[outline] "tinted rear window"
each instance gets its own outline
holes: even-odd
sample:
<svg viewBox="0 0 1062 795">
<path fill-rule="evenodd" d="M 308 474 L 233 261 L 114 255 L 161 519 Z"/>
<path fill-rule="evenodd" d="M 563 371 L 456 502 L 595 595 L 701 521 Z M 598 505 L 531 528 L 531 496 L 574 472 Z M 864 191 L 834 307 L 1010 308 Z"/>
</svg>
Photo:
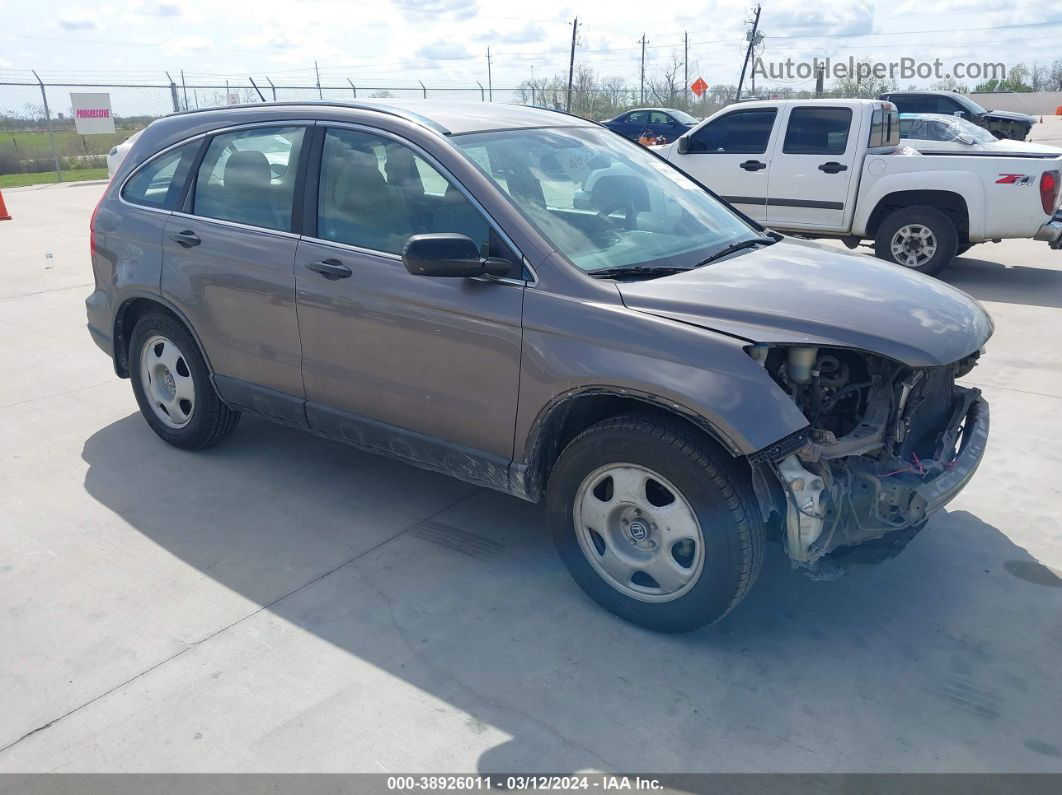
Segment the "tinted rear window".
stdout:
<svg viewBox="0 0 1062 795">
<path fill-rule="evenodd" d="M 790 115 L 783 146 L 783 152 L 787 154 L 842 155 L 846 151 L 852 116 L 851 110 L 847 108 L 828 108 L 804 107 L 793 109 Z"/>
</svg>

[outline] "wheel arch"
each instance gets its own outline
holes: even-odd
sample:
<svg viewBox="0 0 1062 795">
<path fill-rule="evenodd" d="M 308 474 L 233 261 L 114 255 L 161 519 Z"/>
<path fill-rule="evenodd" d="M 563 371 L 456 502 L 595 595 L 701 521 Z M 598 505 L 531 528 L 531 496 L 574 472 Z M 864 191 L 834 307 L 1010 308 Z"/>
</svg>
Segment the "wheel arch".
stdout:
<svg viewBox="0 0 1062 795">
<path fill-rule="evenodd" d="M 970 242 L 970 209 L 965 197 L 958 193 L 946 190 L 917 189 L 891 192 L 881 197 L 868 218 L 866 226 L 866 238 L 875 238 L 881 225 L 888 216 L 899 210 L 915 206 L 927 206 L 946 214 L 955 225 L 960 245 Z"/>
<path fill-rule="evenodd" d="M 659 396 L 627 389 L 604 386 L 587 386 L 559 395 L 540 411 L 532 425 L 524 446 L 522 461 L 513 462 L 512 491 L 536 503 L 542 496 L 551 471 L 565 446 L 585 429 L 605 419 L 625 414 L 637 414 L 661 417 L 682 423 L 735 459 L 743 455 L 735 443 L 704 417 L 686 407 Z"/>
<path fill-rule="evenodd" d="M 132 332 L 138 320 L 150 311 L 161 310 L 171 315 L 186 328 L 194 340 L 213 380 L 214 371 L 209 358 L 200 338 L 192 325 L 180 310 L 170 302 L 158 295 L 137 293 L 128 296 L 123 300 L 115 314 L 113 330 L 114 350 L 114 366 L 116 374 L 122 378 L 130 377 L 129 350 Z"/>
</svg>

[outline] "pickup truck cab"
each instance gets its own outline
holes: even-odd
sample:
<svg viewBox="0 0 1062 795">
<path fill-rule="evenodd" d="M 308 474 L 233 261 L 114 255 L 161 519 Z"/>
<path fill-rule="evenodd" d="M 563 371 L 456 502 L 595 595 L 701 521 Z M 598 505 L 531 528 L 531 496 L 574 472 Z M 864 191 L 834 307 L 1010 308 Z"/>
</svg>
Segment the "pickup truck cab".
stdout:
<svg viewBox="0 0 1062 795">
<path fill-rule="evenodd" d="M 1059 203 L 1060 173 L 1056 161 L 1010 155 L 922 155 L 900 144 L 900 121 L 895 105 L 882 100 L 810 100 L 757 101 L 735 105 L 718 112 L 673 143 L 653 150 L 755 220 L 772 228 L 804 236 L 841 238 L 851 247 L 870 240 L 878 257 L 929 274 L 937 274 L 973 244 L 1006 238 L 1033 238 L 1049 242 L 1054 249 L 1062 245 L 1062 216 L 1055 218 Z"/>
</svg>

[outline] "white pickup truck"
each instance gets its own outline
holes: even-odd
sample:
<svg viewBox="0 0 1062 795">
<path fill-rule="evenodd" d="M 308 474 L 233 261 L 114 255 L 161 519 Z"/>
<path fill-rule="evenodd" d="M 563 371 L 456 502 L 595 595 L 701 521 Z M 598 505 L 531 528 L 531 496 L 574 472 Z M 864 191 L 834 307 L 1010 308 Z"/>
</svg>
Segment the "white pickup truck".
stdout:
<svg viewBox="0 0 1062 795">
<path fill-rule="evenodd" d="M 1007 238 L 1034 238 L 1062 248 L 1062 212 L 1057 215 L 1061 185 L 1059 160 L 1013 155 L 922 155 L 900 144 L 898 113 L 892 103 L 879 100 L 822 100 L 751 101 L 723 109 L 671 143 L 653 150 L 763 225 L 800 236 L 841 238 L 850 248 L 871 240 L 878 257 L 933 275 L 972 245 Z"/>
</svg>

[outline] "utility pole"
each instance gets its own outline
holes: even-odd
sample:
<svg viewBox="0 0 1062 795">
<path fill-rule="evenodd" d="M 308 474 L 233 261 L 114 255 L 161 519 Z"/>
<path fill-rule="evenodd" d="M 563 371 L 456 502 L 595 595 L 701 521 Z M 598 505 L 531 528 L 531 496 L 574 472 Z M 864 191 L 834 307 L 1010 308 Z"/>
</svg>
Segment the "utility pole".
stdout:
<svg viewBox="0 0 1062 795">
<path fill-rule="evenodd" d="M 742 87 L 751 54 L 756 41 L 756 36 L 761 10 L 761 6 L 757 5 L 755 12 L 755 16 L 752 22 L 752 29 L 748 39 L 748 46 L 746 52 L 743 66 L 736 94 L 735 103 L 740 101 Z"/>
<path fill-rule="evenodd" d="M 489 101 L 493 102 L 492 83 L 491 58 L 490 52 L 490 48 L 488 46 L 487 51 L 488 80 L 488 93 Z"/>
<path fill-rule="evenodd" d="M 689 86 L 688 67 L 688 48 L 689 44 L 688 39 L 688 32 L 684 30 L 684 89 L 683 96 L 688 99 Z"/>
<path fill-rule="evenodd" d="M 183 94 L 184 106 L 184 110 L 188 110 L 189 108 L 187 90 L 183 68 L 180 72 Z"/>
<path fill-rule="evenodd" d="M 644 33 L 641 39 L 641 56 L 640 79 L 640 104 L 645 105 L 645 59 L 646 37 Z"/>
<path fill-rule="evenodd" d="M 815 72 L 816 74 L 816 80 L 815 97 L 821 97 L 824 89 L 824 82 L 825 66 L 822 64 L 816 64 Z"/>
<path fill-rule="evenodd" d="M 574 64 L 574 55 L 577 38 L 578 25 L 579 25 L 577 16 L 573 21 L 572 25 L 573 29 L 571 43 L 568 82 L 566 100 L 566 112 L 571 112 Z"/>
<path fill-rule="evenodd" d="M 315 60 L 314 62 L 316 78 L 316 85 L 318 89 L 319 94 L 319 98 L 323 100 L 323 94 L 321 86 L 319 70 L 317 61 Z"/>
</svg>

